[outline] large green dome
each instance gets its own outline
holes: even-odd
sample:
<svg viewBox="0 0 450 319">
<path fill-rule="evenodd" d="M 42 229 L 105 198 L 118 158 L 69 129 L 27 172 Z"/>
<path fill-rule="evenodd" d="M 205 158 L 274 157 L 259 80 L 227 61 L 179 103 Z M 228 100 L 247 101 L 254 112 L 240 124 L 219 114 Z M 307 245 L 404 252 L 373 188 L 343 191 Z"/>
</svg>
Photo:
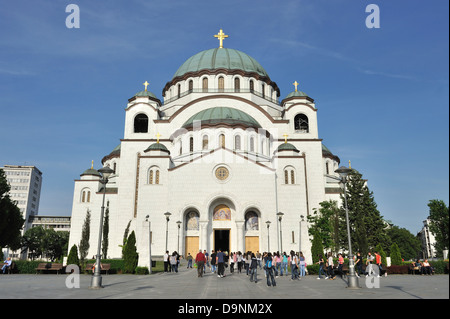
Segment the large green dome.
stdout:
<svg viewBox="0 0 450 319">
<path fill-rule="evenodd" d="M 264 77 L 269 77 L 267 73 L 261 65 L 254 59 L 245 53 L 238 50 L 226 48 L 214 48 L 197 53 L 184 62 L 178 69 L 173 78 L 179 77 L 191 72 L 197 72 L 203 70 L 214 70 L 219 69 L 236 70 L 240 70 L 251 73 L 256 73 Z"/>
<path fill-rule="evenodd" d="M 226 107 L 214 107 L 201 111 L 197 113 L 191 117 L 184 123 L 182 127 L 185 128 L 191 127 L 194 125 L 194 121 L 202 121 L 199 123 L 203 126 L 204 125 L 208 125 L 227 124 L 232 126 L 237 125 L 242 125 L 246 127 L 261 128 L 260 124 L 252 117 L 244 112 L 237 109 Z"/>
</svg>

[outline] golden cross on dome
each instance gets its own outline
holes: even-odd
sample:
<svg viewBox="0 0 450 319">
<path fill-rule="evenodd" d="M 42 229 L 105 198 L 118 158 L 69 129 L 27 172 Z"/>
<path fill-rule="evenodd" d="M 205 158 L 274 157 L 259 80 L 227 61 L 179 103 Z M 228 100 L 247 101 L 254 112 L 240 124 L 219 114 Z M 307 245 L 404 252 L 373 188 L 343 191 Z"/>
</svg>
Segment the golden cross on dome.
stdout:
<svg viewBox="0 0 450 319">
<path fill-rule="evenodd" d="M 145 87 L 145 91 L 147 91 L 147 87 L 149 84 L 146 80 L 143 84 Z"/>
<path fill-rule="evenodd" d="M 159 143 L 159 139 L 161 135 L 159 134 L 161 133 L 158 133 L 156 134 L 157 138 L 157 143 Z"/>
<path fill-rule="evenodd" d="M 93 169 L 93 165 L 94 161 L 92 159 L 91 164 L 91 169 Z"/>
<path fill-rule="evenodd" d="M 220 31 L 217 35 L 214 35 L 214 37 L 218 38 L 220 42 L 220 44 L 219 48 L 223 48 L 223 40 L 226 38 L 228 38 L 228 35 L 225 34 L 221 28 Z"/>
<path fill-rule="evenodd" d="M 299 84 L 296 80 L 293 84 L 295 86 L 295 90 L 297 93 L 297 87 Z"/>
<path fill-rule="evenodd" d="M 282 136 L 285 137 L 285 143 L 287 143 L 287 140 L 288 134 L 286 133 Z"/>
<path fill-rule="evenodd" d="M 351 170 L 351 161 L 349 159 L 349 167 Z"/>
</svg>

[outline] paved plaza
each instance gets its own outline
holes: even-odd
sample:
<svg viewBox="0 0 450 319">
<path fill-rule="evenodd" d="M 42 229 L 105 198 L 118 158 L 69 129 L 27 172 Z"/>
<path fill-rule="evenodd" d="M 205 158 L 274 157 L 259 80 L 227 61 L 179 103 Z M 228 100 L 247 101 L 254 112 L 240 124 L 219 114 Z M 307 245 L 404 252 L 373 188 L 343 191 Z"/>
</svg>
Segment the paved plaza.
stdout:
<svg viewBox="0 0 450 319">
<path fill-rule="evenodd" d="M 278 277 L 276 281 L 277 287 L 268 287 L 262 270 L 258 273 L 258 283 L 250 282 L 248 277 L 244 272 L 240 274 L 226 272 L 226 277 L 218 278 L 216 274 L 207 273 L 201 278 L 197 278 L 197 269 L 188 269 L 181 267 L 179 273 L 159 273 L 151 275 L 102 275 L 104 288 L 97 290 L 89 289 L 91 275 L 79 274 L 79 288 L 67 288 L 66 284 L 73 285 L 77 283 L 75 279 L 67 274 L 58 274 L 0 275 L 0 285 L 2 292 L 2 298 L 11 299 L 168 299 L 202 300 L 209 299 L 227 300 L 248 299 L 312 299 L 449 299 L 449 275 L 424 276 L 416 275 L 392 275 L 380 278 L 379 285 L 372 279 L 367 282 L 365 277 L 359 279 L 360 289 L 348 289 L 346 281 L 338 277 L 334 280 L 317 280 L 317 276 L 313 275 L 306 276 L 299 281 L 291 281 L 289 276 Z"/>
</svg>

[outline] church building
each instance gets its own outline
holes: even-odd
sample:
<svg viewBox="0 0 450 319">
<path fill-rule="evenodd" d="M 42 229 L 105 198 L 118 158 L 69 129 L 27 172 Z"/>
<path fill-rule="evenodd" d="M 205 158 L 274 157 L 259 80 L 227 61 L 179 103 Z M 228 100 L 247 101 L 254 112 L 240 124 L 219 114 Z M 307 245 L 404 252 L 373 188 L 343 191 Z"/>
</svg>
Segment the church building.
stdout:
<svg viewBox="0 0 450 319">
<path fill-rule="evenodd" d="M 219 41 L 219 47 L 202 51 L 188 58 L 178 69 L 162 90 L 163 102 L 150 92 L 146 80 L 143 90 L 131 97 L 126 105 L 124 134 L 119 145 L 100 161 L 114 171 L 104 189 L 99 172 L 92 166 L 75 181 L 69 247 L 79 244 L 87 211 L 91 213 L 89 258 L 96 255 L 103 191 L 107 192 L 105 204 L 109 211 L 109 239 L 108 258 L 121 258 L 125 228 L 135 232 L 140 266 L 149 266 L 150 248 L 152 258 L 162 257 L 166 250 L 185 256 L 189 253 L 194 256 L 200 250 L 219 250 L 231 252 L 260 251 L 301 251 L 311 263 L 310 241 L 306 217 L 319 207 L 320 202 L 331 199 L 339 201 L 340 190 L 336 173 L 340 160 L 324 146 L 318 132 L 318 111 L 313 98 L 299 90 L 298 83 L 294 82 L 292 92 L 282 96 L 277 85 L 256 59 L 241 51 L 224 47 L 223 43 L 226 36 L 222 30 L 215 36 Z"/>
</svg>

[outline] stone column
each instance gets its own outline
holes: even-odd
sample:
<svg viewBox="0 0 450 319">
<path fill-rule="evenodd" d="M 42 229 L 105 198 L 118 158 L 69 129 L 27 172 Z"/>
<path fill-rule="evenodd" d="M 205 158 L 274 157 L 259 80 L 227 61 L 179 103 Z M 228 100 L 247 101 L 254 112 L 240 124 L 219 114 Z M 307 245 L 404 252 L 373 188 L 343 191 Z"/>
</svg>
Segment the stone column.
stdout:
<svg viewBox="0 0 450 319">
<path fill-rule="evenodd" d="M 204 250 L 208 250 L 207 243 L 208 245 L 207 231 L 208 221 L 199 221 L 200 231 L 200 245 L 199 249 Z"/>
<path fill-rule="evenodd" d="M 235 221 L 237 230 L 236 234 L 237 238 L 237 250 L 235 251 L 241 251 L 243 254 L 244 252 L 244 236 L 245 238 L 244 229 L 244 221 Z"/>
</svg>

